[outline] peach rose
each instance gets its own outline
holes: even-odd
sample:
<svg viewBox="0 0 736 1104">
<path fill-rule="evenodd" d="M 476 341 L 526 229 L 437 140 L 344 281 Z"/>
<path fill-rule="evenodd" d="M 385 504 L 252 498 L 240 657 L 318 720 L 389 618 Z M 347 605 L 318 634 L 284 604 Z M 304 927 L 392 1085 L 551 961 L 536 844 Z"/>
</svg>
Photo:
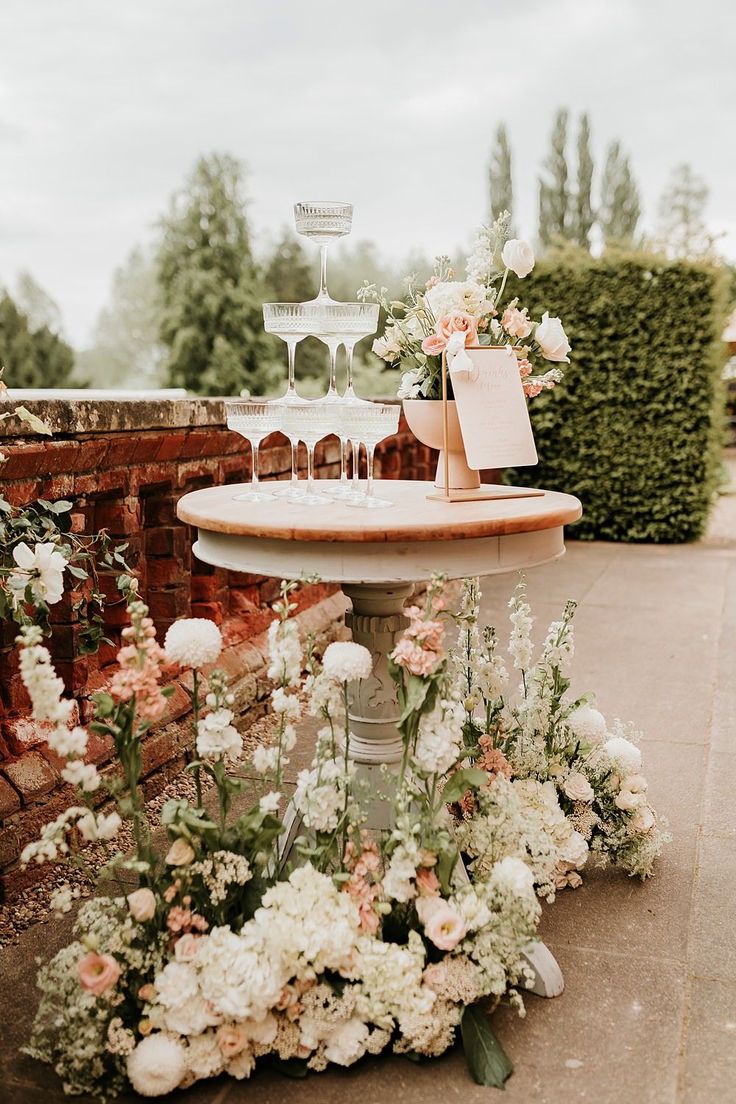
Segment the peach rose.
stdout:
<svg viewBox="0 0 736 1104">
<path fill-rule="evenodd" d="M 431 356 L 441 355 L 446 346 L 446 340 L 441 336 L 437 334 L 432 334 L 424 338 L 421 345 L 422 351 Z"/>
<path fill-rule="evenodd" d="M 420 868 L 417 872 L 415 882 L 420 895 L 425 896 L 436 896 L 439 894 L 440 884 L 438 879 L 433 870 L 425 868 Z"/>
<path fill-rule="evenodd" d="M 110 955 L 101 955 L 95 952 L 89 952 L 78 962 L 78 971 L 81 987 L 99 997 L 116 984 L 121 974 L 121 969 L 115 958 Z"/>
<path fill-rule="evenodd" d="M 234 1057 L 243 1051 L 248 1042 L 248 1037 L 242 1025 L 234 1024 L 226 1024 L 217 1029 L 217 1040 L 219 1048 L 224 1057 L 229 1059 Z"/>
<path fill-rule="evenodd" d="M 465 345 L 474 344 L 477 340 L 477 323 L 473 316 L 465 312 L 455 311 L 444 316 L 440 319 L 437 329 L 438 333 L 447 341 L 453 333 L 460 332 L 465 334 Z"/>
<path fill-rule="evenodd" d="M 128 906 L 131 915 L 137 922 L 144 922 L 153 918 L 156 908 L 156 899 L 154 893 L 148 888 L 143 887 L 131 893 L 127 897 Z"/>
</svg>

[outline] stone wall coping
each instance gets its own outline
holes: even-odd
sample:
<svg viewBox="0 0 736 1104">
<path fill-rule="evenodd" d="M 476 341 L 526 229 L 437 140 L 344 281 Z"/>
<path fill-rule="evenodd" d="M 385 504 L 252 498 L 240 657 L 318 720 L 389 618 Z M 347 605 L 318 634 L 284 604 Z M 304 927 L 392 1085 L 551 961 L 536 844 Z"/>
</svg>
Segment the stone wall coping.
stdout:
<svg viewBox="0 0 736 1104">
<path fill-rule="evenodd" d="M 46 423 L 55 435 L 70 435 L 215 426 L 225 426 L 224 397 L 187 396 L 185 390 L 117 391 L 74 389 L 9 389 L 0 403 L 0 413 L 21 404 Z M 0 438 L 39 437 L 37 433 L 19 419 L 9 418 L 0 424 Z M 393 395 L 388 398 L 379 397 L 376 401 L 399 402 Z"/>
</svg>

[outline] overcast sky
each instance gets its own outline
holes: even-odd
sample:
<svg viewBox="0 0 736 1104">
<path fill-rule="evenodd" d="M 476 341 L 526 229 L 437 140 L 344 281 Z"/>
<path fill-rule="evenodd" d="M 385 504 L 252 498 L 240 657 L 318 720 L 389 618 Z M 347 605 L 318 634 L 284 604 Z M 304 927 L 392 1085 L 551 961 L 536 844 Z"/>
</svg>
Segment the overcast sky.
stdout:
<svg viewBox="0 0 736 1104">
<path fill-rule="evenodd" d="M 665 180 L 674 164 L 688 160 L 711 188 L 707 219 L 714 230 L 727 232 L 721 249 L 736 258 L 736 5 L 733 0 L 448 0 L 259 0 L 0 0 L 0 283 L 13 284 L 17 270 L 26 268 L 60 303 L 68 337 L 83 346 L 108 292 L 111 274 L 135 243 L 150 238 L 153 224 L 199 153 L 229 150 L 247 163 L 252 229 L 262 238 L 290 221 L 293 201 L 308 198 L 343 198 L 355 203 L 354 234 L 374 240 L 382 251 L 397 258 L 416 246 L 432 254 L 452 251 L 486 215 L 485 172 L 492 133 L 500 120 L 509 126 L 514 154 L 517 226 L 528 236 L 535 234 L 537 175 L 556 107 L 564 105 L 591 114 L 595 152 L 600 155 L 611 138 L 623 140 L 643 191 L 645 222 L 651 226 Z"/>
</svg>

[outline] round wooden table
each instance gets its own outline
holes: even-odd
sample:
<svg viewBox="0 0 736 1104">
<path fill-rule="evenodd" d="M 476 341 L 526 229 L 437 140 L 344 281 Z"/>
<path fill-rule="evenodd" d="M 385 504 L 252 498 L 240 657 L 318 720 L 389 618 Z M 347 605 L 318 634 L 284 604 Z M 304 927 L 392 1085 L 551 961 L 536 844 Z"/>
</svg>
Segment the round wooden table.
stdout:
<svg viewBox="0 0 736 1104">
<path fill-rule="evenodd" d="M 402 743 L 395 724 L 399 714 L 393 683 L 387 670 L 387 657 L 407 623 L 402 610 L 415 585 L 442 571 L 449 579 L 518 571 L 556 559 L 564 553 L 563 525 L 577 521 L 582 512 L 579 501 L 570 495 L 545 491 L 541 496 L 451 503 L 426 499 L 434 486 L 423 481 L 380 481 L 379 496 L 395 504 L 385 509 L 361 509 L 326 499 L 324 507 L 305 506 L 279 499 L 252 503 L 233 500 L 243 485 L 229 485 L 197 490 L 180 498 L 177 516 L 199 530 L 194 552 L 201 561 L 229 570 L 286 578 L 318 574 L 324 581 L 339 582 L 353 606 L 345 618 L 354 638 L 374 654 L 373 675 L 351 688 L 351 756 L 358 764 L 377 765 L 401 761 Z"/>
<path fill-rule="evenodd" d="M 368 826 L 381 830 L 389 826 L 390 804 L 380 792 L 385 791 L 385 766 L 400 762 L 403 748 L 396 726 L 400 711 L 386 660 L 408 622 L 402 608 L 416 585 L 440 571 L 450 579 L 518 571 L 552 561 L 564 554 L 564 525 L 577 521 L 583 513 L 579 501 L 570 495 L 545 491 L 538 496 L 450 503 L 426 498 L 435 488 L 429 482 L 384 480 L 377 484 L 377 494 L 395 505 L 381 509 L 361 509 L 326 499 L 323 507 L 298 505 L 280 498 L 254 503 L 233 501 L 244 485 L 227 485 L 193 491 L 179 500 L 178 517 L 199 530 L 193 552 L 204 562 L 234 571 L 289 578 L 318 574 L 324 581 L 339 582 L 352 605 L 345 618 L 355 640 L 365 645 L 374 656 L 372 675 L 350 686 L 350 755 L 375 795 L 367 807 Z M 562 977 L 550 954 L 539 944 L 531 961 L 538 974 L 538 991 L 550 996 L 561 991 Z"/>
</svg>

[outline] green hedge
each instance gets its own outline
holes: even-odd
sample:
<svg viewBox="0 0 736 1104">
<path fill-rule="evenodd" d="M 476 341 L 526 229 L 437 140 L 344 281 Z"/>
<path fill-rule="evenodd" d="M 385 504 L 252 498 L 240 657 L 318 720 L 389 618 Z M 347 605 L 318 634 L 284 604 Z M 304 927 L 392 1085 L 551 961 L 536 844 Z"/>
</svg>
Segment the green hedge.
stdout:
<svg viewBox="0 0 736 1104">
<path fill-rule="evenodd" d="M 599 260 L 564 257 L 544 260 L 516 289 L 535 318 L 545 309 L 562 319 L 574 350 L 562 385 L 530 402 L 539 460 L 538 467 L 511 473 L 511 479 L 572 493 L 581 499 L 585 515 L 569 534 L 584 539 L 667 542 L 691 541 L 703 534 L 717 480 L 723 432 L 723 391 L 719 382 L 720 336 L 727 303 L 724 271 L 703 263 L 668 263 L 642 254 L 606 256 Z"/>
</svg>

